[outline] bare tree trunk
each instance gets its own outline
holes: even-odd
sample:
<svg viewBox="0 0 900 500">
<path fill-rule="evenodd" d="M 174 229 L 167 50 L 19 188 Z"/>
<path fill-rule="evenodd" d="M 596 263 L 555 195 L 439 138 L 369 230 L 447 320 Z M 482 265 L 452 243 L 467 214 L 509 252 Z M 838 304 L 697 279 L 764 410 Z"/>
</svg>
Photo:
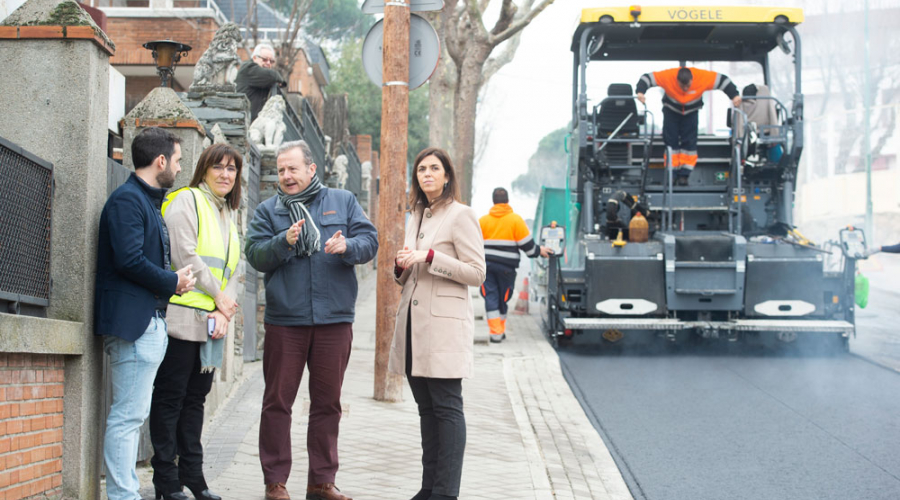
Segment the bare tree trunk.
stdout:
<svg viewBox="0 0 900 500">
<path fill-rule="evenodd" d="M 453 147 L 454 113 L 453 115 L 454 90 L 456 86 L 456 76 L 455 65 L 444 49 L 442 56 L 429 84 L 429 146 L 439 147 L 447 151 L 452 158 L 456 159 Z"/>
<path fill-rule="evenodd" d="M 534 7 L 535 0 L 522 0 L 518 6 L 513 0 L 502 0 L 499 17 L 491 30 L 485 27 L 482 14 L 489 5 L 491 0 L 445 0 L 443 9 L 436 20 L 436 27 L 446 52 L 431 82 L 430 95 L 429 139 L 432 145 L 443 147 L 451 154 L 458 171 L 461 195 L 465 204 L 471 201 L 476 128 L 475 124 L 478 95 L 485 83 L 504 65 L 511 61 L 518 47 L 520 32 L 554 0 L 542 0 Z M 491 59 L 491 52 L 499 45 L 508 41 L 503 52 Z M 448 106 L 452 94 L 452 108 Z"/>
<path fill-rule="evenodd" d="M 472 195 L 473 167 L 475 148 L 475 135 L 476 129 L 475 122 L 477 107 L 477 98 L 483 82 L 481 71 L 486 57 L 486 53 L 484 58 L 473 55 L 466 59 L 458 75 L 454 107 L 455 125 L 454 132 L 455 148 L 454 146 L 455 163 L 460 174 L 460 192 L 463 203 L 470 204 Z M 479 46 L 481 53 L 490 52 L 490 47 Z"/>
</svg>

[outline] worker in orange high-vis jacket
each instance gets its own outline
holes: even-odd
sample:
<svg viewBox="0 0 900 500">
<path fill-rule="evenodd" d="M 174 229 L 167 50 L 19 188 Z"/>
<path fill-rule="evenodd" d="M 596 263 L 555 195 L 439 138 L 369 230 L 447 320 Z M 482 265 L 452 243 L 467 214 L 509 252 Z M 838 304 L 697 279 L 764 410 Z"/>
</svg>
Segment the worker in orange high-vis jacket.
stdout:
<svg viewBox="0 0 900 500">
<path fill-rule="evenodd" d="M 737 108 L 741 103 L 741 98 L 736 87 L 725 74 L 695 68 L 681 67 L 643 74 L 636 86 L 636 96 L 639 101 L 646 103 L 645 93 L 649 87 L 660 86 L 665 92 L 663 99 L 663 113 L 664 117 L 663 136 L 665 145 L 672 148 L 673 152 L 671 163 L 677 174 L 676 181 L 678 185 L 688 185 L 688 179 L 697 162 L 698 110 L 703 107 L 702 93 L 712 90 L 721 90 L 727 94 Z"/>
<path fill-rule="evenodd" d="M 520 250 L 531 258 L 546 257 L 553 252 L 547 247 L 536 245 L 522 217 L 514 213 L 509 204 L 508 191 L 503 188 L 496 188 L 492 195 L 494 205 L 487 214 L 479 219 L 485 245 L 486 277 L 481 287 L 481 293 L 485 300 L 486 316 L 490 331 L 490 342 L 501 342 L 505 337 L 506 325 L 507 303 L 512 296 L 514 290 Z"/>
</svg>

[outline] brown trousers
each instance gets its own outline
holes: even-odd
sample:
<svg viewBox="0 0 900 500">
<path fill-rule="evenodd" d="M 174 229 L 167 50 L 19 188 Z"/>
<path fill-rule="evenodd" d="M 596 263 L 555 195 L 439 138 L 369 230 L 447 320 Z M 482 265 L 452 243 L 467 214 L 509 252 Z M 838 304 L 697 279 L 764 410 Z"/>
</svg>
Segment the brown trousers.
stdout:
<svg viewBox="0 0 900 500">
<path fill-rule="evenodd" d="M 310 326 L 280 326 L 267 324 L 263 362 L 265 386 L 261 416 L 259 440 L 259 451 L 265 484 L 286 483 L 291 471 L 291 413 L 304 369 L 308 364 L 310 402 L 309 421 L 307 431 L 307 446 L 309 461 L 308 484 L 333 483 L 339 466 L 337 444 L 341 411 L 340 397 L 342 384 L 351 351 L 352 335 L 352 323 Z"/>
</svg>

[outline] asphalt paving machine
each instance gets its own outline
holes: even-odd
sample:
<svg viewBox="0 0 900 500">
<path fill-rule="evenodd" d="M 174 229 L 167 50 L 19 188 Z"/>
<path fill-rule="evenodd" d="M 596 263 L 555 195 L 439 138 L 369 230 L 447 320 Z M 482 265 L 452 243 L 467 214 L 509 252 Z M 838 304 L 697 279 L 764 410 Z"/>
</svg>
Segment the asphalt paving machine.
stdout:
<svg viewBox="0 0 900 500">
<path fill-rule="evenodd" d="M 547 269 L 546 307 L 542 311 L 546 332 L 554 343 L 568 342 L 577 334 L 599 335 L 604 343 L 627 343 L 631 337 L 675 342 L 688 338 L 716 338 L 734 341 L 758 339 L 789 343 L 811 337 L 847 350 L 848 338 L 854 334 L 854 286 L 857 259 L 865 258 L 865 235 L 857 228 L 842 229 L 832 252 L 809 242 L 795 228 L 792 219 L 798 164 L 804 146 L 801 41 L 796 26 L 804 19 L 801 9 L 773 7 L 631 7 L 584 9 L 573 39 L 572 128 L 569 143 L 566 219 L 541 227 L 540 240 L 558 251 Z M 588 103 L 588 67 L 626 61 L 671 62 L 671 66 L 693 62 L 757 63 L 762 80 L 771 87 L 773 51 L 783 51 L 791 68 L 792 83 L 786 100 L 773 96 L 744 97 L 745 102 L 756 98 L 776 107 L 777 119 L 765 125 L 749 122 L 746 112 L 728 105 L 728 134 L 700 134 L 698 141 L 698 163 L 686 186 L 674 182 L 671 151 L 666 149 L 652 113 L 634 97 L 632 85 L 642 73 L 621 75 L 622 83 L 610 85 L 605 99 Z M 825 264 L 835 254 L 841 262 Z"/>
</svg>

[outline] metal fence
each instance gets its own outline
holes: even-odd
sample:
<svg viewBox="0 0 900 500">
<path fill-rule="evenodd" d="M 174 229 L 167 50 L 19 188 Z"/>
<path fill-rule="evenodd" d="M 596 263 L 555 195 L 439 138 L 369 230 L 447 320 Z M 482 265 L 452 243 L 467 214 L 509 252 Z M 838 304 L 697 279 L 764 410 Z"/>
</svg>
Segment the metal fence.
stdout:
<svg viewBox="0 0 900 500">
<path fill-rule="evenodd" d="M 362 166 L 356 150 L 352 143 L 348 142 L 344 142 L 339 146 L 340 153 L 348 159 L 347 170 L 348 178 L 343 188 L 351 192 L 358 197 L 362 192 Z"/>
<path fill-rule="evenodd" d="M 3 307 L 2 312 L 20 313 L 25 304 L 25 314 L 44 315 L 49 303 L 51 290 L 50 265 L 52 196 L 54 187 L 52 164 L 30 153 L 10 142 L 0 137 L 0 303 Z"/>
<path fill-rule="evenodd" d="M 326 146 L 325 136 L 308 101 L 305 99 L 302 99 L 301 118 L 303 125 L 303 138 L 309 145 L 313 155 L 313 159 L 319 168 L 324 171 L 330 167 L 330 163 Z"/>
</svg>

